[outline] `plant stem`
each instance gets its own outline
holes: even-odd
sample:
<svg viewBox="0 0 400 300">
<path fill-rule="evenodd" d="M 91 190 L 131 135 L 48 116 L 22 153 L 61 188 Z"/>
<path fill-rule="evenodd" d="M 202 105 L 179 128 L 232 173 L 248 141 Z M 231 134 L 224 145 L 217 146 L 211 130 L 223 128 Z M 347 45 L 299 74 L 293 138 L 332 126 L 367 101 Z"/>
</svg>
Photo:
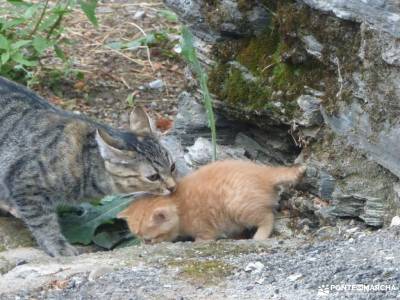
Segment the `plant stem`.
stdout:
<svg viewBox="0 0 400 300">
<path fill-rule="evenodd" d="M 54 30 L 58 27 L 59 27 L 60 23 L 61 23 L 62 19 L 63 18 L 70 3 L 70 1 L 67 1 L 64 10 L 64 12 L 59 14 L 57 19 L 53 25 L 52 25 L 47 34 L 46 39 L 49 39 L 51 36 Z M 60 4 L 62 2 L 58 0 L 57 5 Z"/>
<path fill-rule="evenodd" d="M 45 3 L 45 4 L 42 11 L 40 16 L 39 16 L 38 20 L 35 25 L 34 29 L 32 31 L 29 36 L 31 38 L 37 31 L 45 15 L 46 11 L 48 7 L 49 0 L 46 0 Z"/>
<path fill-rule="evenodd" d="M 182 27 L 182 33 L 183 41 L 182 54 L 190 65 L 196 74 L 200 83 L 200 88 L 202 92 L 203 99 L 207 114 L 209 124 L 208 124 L 211 130 L 212 150 L 212 159 L 214 162 L 217 158 L 217 153 L 216 149 L 217 145 L 216 138 L 216 128 L 214 112 L 213 111 L 212 100 L 209 92 L 207 83 L 208 79 L 206 72 L 203 69 L 197 57 L 196 50 L 193 45 L 193 39 L 192 35 L 187 27 Z"/>
</svg>

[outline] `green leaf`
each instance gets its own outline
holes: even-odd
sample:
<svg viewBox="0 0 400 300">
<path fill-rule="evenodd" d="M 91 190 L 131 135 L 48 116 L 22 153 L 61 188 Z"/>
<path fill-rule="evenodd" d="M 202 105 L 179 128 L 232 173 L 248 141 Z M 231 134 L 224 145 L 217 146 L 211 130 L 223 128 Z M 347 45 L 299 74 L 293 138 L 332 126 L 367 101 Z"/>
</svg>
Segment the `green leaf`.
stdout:
<svg viewBox="0 0 400 300">
<path fill-rule="evenodd" d="M 38 36 L 35 36 L 32 42 L 32 44 L 35 50 L 40 54 L 42 54 L 47 48 L 51 46 L 51 43 L 46 39 L 42 37 L 37 35 Z"/>
<path fill-rule="evenodd" d="M 97 0 L 80 0 L 79 3 L 81 8 L 89 20 L 93 25 L 97 27 L 98 26 L 98 22 L 95 13 L 97 4 Z"/>
<path fill-rule="evenodd" d="M 177 22 L 178 20 L 178 19 L 175 13 L 169 10 L 160 10 L 158 13 L 158 15 L 168 20 L 169 21 L 173 22 Z"/>
<path fill-rule="evenodd" d="M 80 208 L 82 209 L 82 213 L 77 213 L 76 210 L 71 212 L 65 211 L 60 213 L 60 223 L 64 236 L 72 243 L 78 243 L 86 245 L 92 242 L 95 236 L 96 229 L 101 225 L 106 223 L 115 218 L 116 218 L 117 214 L 129 206 L 130 203 L 136 199 L 147 194 L 142 192 L 138 192 L 127 195 L 120 195 L 108 196 L 101 200 L 100 205 L 95 206 L 88 203 L 81 204 Z"/>
<path fill-rule="evenodd" d="M 137 238 L 132 238 L 127 240 L 126 240 L 120 243 L 115 247 L 116 249 L 128 247 L 132 246 L 136 246 L 141 244 L 141 240 Z"/>
<path fill-rule="evenodd" d="M 126 101 L 127 102 L 129 107 L 133 107 L 134 106 L 135 98 L 134 94 L 132 93 L 131 93 L 127 96 Z"/>
<path fill-rule="evenodd" d="M 198 62 L 194 47 L 193 46 L 193 37 L 191 33 L 188 29 L 187 27 L 183 27 L 182 30 L 182 51 L 181 53 L 184 57 L 191 65 L 196 64 L 198 64 Z M 197 73 L 198 71 L 199 70 L 195 69 Z"/>
<path fill-rule="evenodd" d="M 56 14 L 52 14 L 50 15 L 42 21 L 40 25 L 39 24 L 39 29 L 40 31 L 44 31 L 49 29 L 54 25 L 57 20 L 59 16 Z"/>
<path fill-rule="evenodd" d="M 11 44 L 11 48 L 15 50 L 32 43 L 32 40 L 20 40 L 16 42 Z"/>
<path fill-rule="evenodd" d="M 121 43 L 123 42 L 115 42 L 108 44 L 109 47 L 113 49 L 119 50 L 120 49 L 134 49 L 141 46 L 148 46 L 157 42 L 157 38 L 155 34 L 154 33 L 150 33 L 145 36 L 131 41 L 129 42 Z"/>
<path fill-rule="evenodd" d="M 3 23 L 3 27 L 2 30 L 4 30 L 4 31 L 17 26 L 26 22 L 27 20 L 24 18 L 18 18 L 14 19 L 8 20 L 7 21 Z"/>
<path fill-rule="evenodd" d="M 204 105 L 206 109 L 208 120 L 208 124 L 210 128 L 211 132 L 212 146 L 212 156 L 214 162 L 217 159 L 216 142 L 216 133 L 215 116 L 213 112 L 213 108 L 212 99 L 209 92 L 207 83 L 208 81 L 207 73 L 203 69 L 197 57 L 196 51 L 193 45 L 193 37 L 191 33 L 187 27 L 182 27 L 182 43 L 181 47 L 182 49 L 181 53 L 189 64 L 196 74 L 199 81 L 203 99 Z"/>
<path fill-rule="evenodd" d="M 8 52 L 6 52 L 2 54 L 1 57 L 1 64 L 3 65 L 8 62 L 10 58 L 10 53 Z"/>
<path fill-rule="evenodd" d="M 29 67 L 37 65 L 37 61 L 30 61 L 24 58 L 22 54 L 18 52 L 16 53 L 14 53 L 11 57 L 12 60 L 22 65 L 23 66 L 27 66 Z"/>
<path fill-rule="evenodd" d="M 9 41 L 2 35 L 0 35 L 0 49 L 8 50 L 10 47 Z"/>
<path fill-rule="evenodd" d="M 55 45 L 54 44 L 54 49 L 57 56 L 59 58 L 64 61 L 66 61 L 66 57 L 63 51 L 59 46 Z"/>
<path fill-rule="evenodd" d="M 23 16 L 25 19 L 29 19 L 33 17 L 38 10 L 40 6 L 36 4 L 37 5 L 32 5 L 26 9 Z"/>
<path fill-rule="evenodd" d="M 109 224 L 101 225 L 96 231 L 96 233 L 93 238 L 93 242 L 97 245 L 101 247 L 109 250 L 113 248 L 122 241 L 127 240 L 125 239 L 133 238 L 133 236 L 130 232 L 126 224 L 123 220 L 115 220 L 116 221 Z"/>
</svg>

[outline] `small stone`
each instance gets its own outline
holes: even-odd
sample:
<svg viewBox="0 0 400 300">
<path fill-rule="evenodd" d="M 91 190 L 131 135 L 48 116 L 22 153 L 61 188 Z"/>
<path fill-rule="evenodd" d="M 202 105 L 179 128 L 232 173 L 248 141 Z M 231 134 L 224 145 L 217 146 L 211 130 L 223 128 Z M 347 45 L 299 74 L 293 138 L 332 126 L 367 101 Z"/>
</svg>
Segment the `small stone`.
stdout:
<svg viewBox="0 0 400 300">
<path fill-rule="evenodd" d="M 103 266 L 96 268 L 90 272 L 89 277 L 88 275 L 88 280 L 90 281 L 94 281 L 98 278 L 104 275 L 113 271 L 114 270 L 110 267 L 106 266 Z"/>
<path fill-rule="evenodd" d="M 299 273 L 294 273 L 296 274 L 293 274 L 287 277 L 289 278 L 286 278 L 290 281 L 295 281 L 303 277 L 303 275 Z"/>
<path fill-rule="evenodd" d="M 354 227 L 352 228 L 351 228 L 345 231 L 350 234 L 354 233 L 358 230 L 360 229 L 358 227 Z"/>
<path fill-rule="evenodd" d="M 149 83 L 148 82 L 148 87 L 151 89 L 162 89 L 165 85 L 163 80 L 159 79 L 153 81 Z"/>
<path fill-rule="evenodd" d="M 177 46 L 176 44 L 173 48 L 173 51 L 178 54 L 179 54 L 183 51 L 182 50 L 181 46 L 177 44 Z"/>
<path fill-rule="evenodd" d="M 394 216 L 392 219 L 390 226 L 390 227 L 395 226 L 400 226 L 400 216 Z"/>
<path fill-rule="evenodd" d="M 265 278 L 261 277 L 263 278 L 261 278 L 256 281 L 254 281 L 258 284 L 262 284 L 265 280 Z"/>
<path fill-rule="evenodd" d="M 251 272 L 255 274 L 261 273 L 264 268 L 264 264 L 263 264 L 260 262 L 254 262 L 256 263 L 251 262 L 244 268 L 245 272 Z"/>
<path fill-rule="evenodd" d="M 138 11 L 134 14 L 133 19 L 138 20 L 140 20 L 144 18 L 146 14 L 145 11 L 141 10 Z"/>
</svg>

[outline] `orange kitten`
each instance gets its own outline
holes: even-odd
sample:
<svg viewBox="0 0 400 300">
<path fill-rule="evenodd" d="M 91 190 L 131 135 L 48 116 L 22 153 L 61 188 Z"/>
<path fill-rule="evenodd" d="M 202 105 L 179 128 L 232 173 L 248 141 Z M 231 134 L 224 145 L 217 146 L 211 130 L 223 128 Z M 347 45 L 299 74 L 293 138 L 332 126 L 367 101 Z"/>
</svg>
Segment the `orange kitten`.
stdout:
<svg viewBox="0 0 400 300">
<path fill-rule="evenodd" d="M 157 196 L 136 201 L 125 210 L 119 214 L 119 217 L 127 220 L 130 230 L 136 235 L 151 243 L 174 240 L 179 236 L 191 237 L 197 240 L 213 240 L 220 237 L 231 237 L 247 228 L 258 227 L 253 239 L 258 240 L 268 239 L 272 230 L 274 217 L 273 210 L 278 201 L 278 186 L 282 184 L 296 184 L 305 171 L 305 166 L 283 167 L 271 167 L 244 161 L 227 160 L 212 163 L 205 166 L 183 178 L 177 185 L 177 189 L 173 194 L 166 196 Z"/>
</svg>

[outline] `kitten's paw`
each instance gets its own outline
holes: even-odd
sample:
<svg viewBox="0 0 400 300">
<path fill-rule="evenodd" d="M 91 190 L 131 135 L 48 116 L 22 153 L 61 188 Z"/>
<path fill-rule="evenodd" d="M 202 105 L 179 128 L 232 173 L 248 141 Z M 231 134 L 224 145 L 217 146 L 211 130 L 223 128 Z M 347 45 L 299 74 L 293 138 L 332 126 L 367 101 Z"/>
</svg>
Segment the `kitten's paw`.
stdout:
<svg viewBox="0 0 400 300">
<path fill-rule="evenodd" d="M 300 165 L 298 170 L 301 175 L 304 175 L 307 169 L 307 166 L 304 164 L 302 164 Z"/>
<path fill-rule="evenodd" d="M 44 247 L 44 251 L 49 255 L 53 257 L 66 256 L 75 256 L 79 255 L 79 251 L 74 247 L 71 245 L 67 243 L 62 243 L 64 244 L 53 245 L 49 245 L 51 246 Z"/>
</svg>

